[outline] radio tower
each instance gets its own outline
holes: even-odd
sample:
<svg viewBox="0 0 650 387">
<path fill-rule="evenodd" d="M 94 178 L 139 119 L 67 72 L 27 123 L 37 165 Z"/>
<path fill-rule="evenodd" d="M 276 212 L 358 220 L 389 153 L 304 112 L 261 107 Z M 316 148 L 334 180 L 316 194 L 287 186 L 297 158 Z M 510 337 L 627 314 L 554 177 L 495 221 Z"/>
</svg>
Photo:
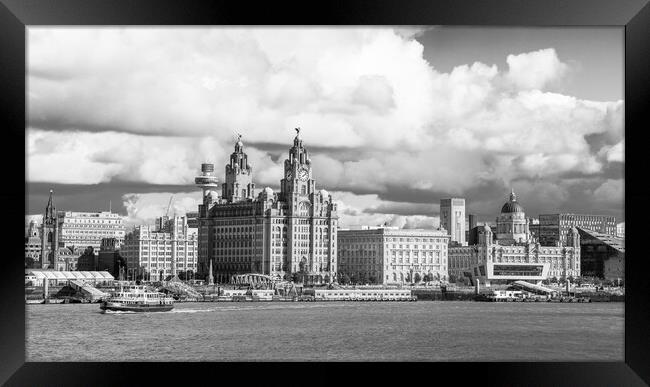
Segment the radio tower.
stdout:
<svg viewBox="0 0 650 387">
<path fill-rule="evenodd" d="M 214 164 L 204 163 L 201 166 L 201 174 L 195 178 L 195 183 L 198 187 L 202 189 L 203 195 L 203 204 L 206 211 L 212 202 L 217 200 L 218 196 L 218 191 L 219 187 L 217 178 L 214 174 Z"/>
</svg>

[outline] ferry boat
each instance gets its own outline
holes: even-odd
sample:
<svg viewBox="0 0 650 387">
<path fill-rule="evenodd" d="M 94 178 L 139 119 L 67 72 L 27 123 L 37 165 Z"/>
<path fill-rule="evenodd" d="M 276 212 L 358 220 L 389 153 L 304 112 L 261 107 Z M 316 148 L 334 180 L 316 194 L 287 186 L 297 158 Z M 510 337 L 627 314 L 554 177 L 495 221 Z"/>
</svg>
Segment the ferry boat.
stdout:
<svg viewBox="0 0 650 387">
<path fill-rule="evenodd" d="M 174 299 L 163 293 L 150 291 L 144 286 L 131 286 L 118 292 L 112 293 L 110 297 L 101 303 L 100 308 L 103 312 L 110 311 L 150 312 L 161 312 L 173 310 Z"/>
</svg>

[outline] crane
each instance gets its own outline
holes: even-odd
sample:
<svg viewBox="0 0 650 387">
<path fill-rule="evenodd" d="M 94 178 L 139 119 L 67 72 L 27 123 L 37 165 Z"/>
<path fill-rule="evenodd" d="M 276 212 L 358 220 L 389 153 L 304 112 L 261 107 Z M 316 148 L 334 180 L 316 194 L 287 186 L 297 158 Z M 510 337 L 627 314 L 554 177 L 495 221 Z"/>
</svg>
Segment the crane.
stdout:
<svg viewBox="0 0 650 387">
<path fill-rule="evenodd" d="M 169 201 L 166 213 L 167 218 L 169 218 L 169 214 L 172 203 L 174 196 L 173 194 L 172 194 Z"/>
</svg>

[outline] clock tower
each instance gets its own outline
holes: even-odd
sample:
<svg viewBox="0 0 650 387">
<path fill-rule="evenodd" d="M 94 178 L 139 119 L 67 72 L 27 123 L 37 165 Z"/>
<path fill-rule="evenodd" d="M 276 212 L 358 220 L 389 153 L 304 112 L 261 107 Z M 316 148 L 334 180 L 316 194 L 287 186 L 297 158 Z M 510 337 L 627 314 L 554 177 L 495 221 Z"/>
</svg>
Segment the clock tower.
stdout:
<svg viewBox="0 0 650 387">
<path fill-rule="evenodd" d="M 300 128 L 296 128 L 296 135 L 293 146 L 290 150 L 289 158 L 285 160 L 284 167 L 284 177 L 281 181 L 281 196 L 290 204 L 293 214 L 299 209 L 293 207 L 300 202 L 305 200 L 309 200 L 310 195 L 315 192 L 315 183 L 312 176 L 311 162 L 307 151 L 303 146 L 303 141 L 299 136 Z"/>
</svg>

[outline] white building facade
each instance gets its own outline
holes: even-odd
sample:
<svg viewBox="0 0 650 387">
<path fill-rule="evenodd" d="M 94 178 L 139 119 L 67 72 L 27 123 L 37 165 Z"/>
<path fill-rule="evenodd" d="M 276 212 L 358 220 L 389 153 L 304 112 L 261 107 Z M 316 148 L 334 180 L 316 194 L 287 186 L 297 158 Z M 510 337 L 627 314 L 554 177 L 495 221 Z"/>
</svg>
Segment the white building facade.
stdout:
<svg viewBox="0 0 650 387">
<path fill-rule="evenodd" d="M 125 235 L 125 227 L 123 216 L 110 212 L 83 212 L 61 211 L 57 214 L 58 220 L 59 236 L 58 241 L 60 247 L 84 247 L 92 246 L 97 252 L 100 248 L 102 238 L 115 238 L 119 245 L 123 243 Z"/>
<path fill-rule="evenodd" d="M 357 282 L 384 284 L 390 284 L 413 283 L 423 281 L 446 280 L 448 276 L 448 265 L 447 258 L 449 238 L 445 230 L 405 229 L 400 229 L 388 227 L 370 228 L 357 230 L 339 229 L 338 234 L 339 276 L 346 275 Z"/>
<path fill-rule="evenodd" d="M 139 226 L 125 236 L 121 251 L 121 256 L 127 260 L 127 278 L 135 278 L 140 276 L 144 279 L 153 281 L 162 280 L 169 276 L 188 271 L 196 272 L 198 253 L 198 229 L 187 227 L 187 218 L 183 216 L 170 218 L 165 224 L 163 228 L 151 226 Z"/>
</svg>

